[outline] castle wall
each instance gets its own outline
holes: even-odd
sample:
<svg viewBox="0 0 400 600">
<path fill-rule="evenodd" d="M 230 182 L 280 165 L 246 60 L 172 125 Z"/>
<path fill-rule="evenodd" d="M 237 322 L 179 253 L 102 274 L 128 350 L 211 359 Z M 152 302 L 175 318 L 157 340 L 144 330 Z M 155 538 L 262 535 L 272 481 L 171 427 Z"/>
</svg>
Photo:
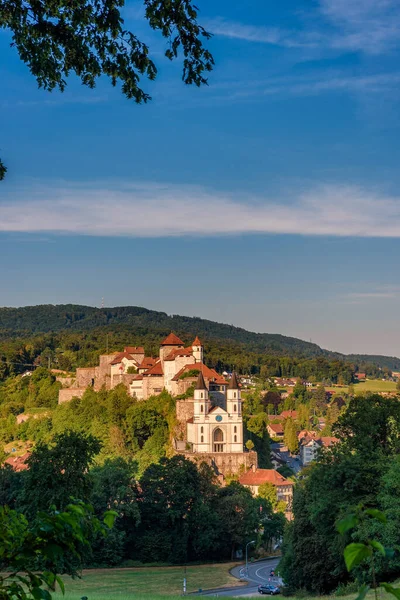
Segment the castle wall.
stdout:
<svg viewBox="0 0 400 600">
<path fill-rule="evenodd" d="M 111 383 L 111 388 L 113 388 L 122 383 L 127 389 L 129 392 L 129 387 L 130 385 L 133 381 L 136 375 L 137 374 L 122 374 L 118 375 L 114 375 L 112 378 Z"/>
<path fill-rule="evenodd" d="M 76 384 L 77 388 L 86 388 L 93 385 L 96 377 L 96 367 L 88 367 L 86 368 L 77 368 L 76 373 Z"/>
<path fill-rule="evenodd" d="M 58 404 L 63 404 L 61 403 L 67 402 L 71 400 L 75 397 L 80 398 L 82 398 L 86 388 L 66 388 L 68 389 L 63 389 L 59 390 L 59 395 Z"/>
<path fill-rule="evenodd" d="M 201 453 L 179 452 L 182 454 L 189 460 L 197 464 L 201 464 L 203 462 L 210 465 L 215 471 L 217 475 L 222 475 L 225 477 L 231 475 L 240 475 L 253 467 L 256 468 L 258 467 L 257 453 L 253 451 L 252 452 L 234 453 Z"/>
<path fill-rule="evenodd" d="M 157 395 L 163 390 L 164 386 L 164 376 L 150 376 L 143 377 L 143 399 L 146 399 L 153 395 Z"/>
</svg>

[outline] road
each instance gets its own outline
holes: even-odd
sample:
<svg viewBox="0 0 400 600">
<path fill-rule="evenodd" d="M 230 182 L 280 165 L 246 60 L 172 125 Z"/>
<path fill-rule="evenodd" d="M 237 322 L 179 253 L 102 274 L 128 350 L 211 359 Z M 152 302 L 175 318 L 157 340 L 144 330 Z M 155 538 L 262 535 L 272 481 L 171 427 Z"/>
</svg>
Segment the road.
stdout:
<svg viewBox="0 0 400 600">
<path fill-rule="evenodd" d="M 270 574 L 271 569 L 275 569 L 279 563 L 280 557 L 255 562 L 248 565 L 248 576 L 245 578 L 245 566 L 239 566 L 232 569 L 232 575 L 243 581 L 248 581 L 247 585 L 243 586 L 226 588 L 221 588 L 204 592 L 200 595 L 206 596 L 245 597 L 259 596 L 258 591 L 258 585 L 261 583 L 269 583 L 277 585 L 281 580 L 277 577 L 271 577 Z"/>
<path fill-rule="evenodd" d="M 271 450 L 272 458 L 276 457 L 277 461 L 286 463 L 288 467 L 290 467 L 296 475 L 301 469 L 301 464 L 299 460 L 297 460 L 291 456 L 286 446 L 282 443 L 276 442 L 271 442 Z"/>
</svg>

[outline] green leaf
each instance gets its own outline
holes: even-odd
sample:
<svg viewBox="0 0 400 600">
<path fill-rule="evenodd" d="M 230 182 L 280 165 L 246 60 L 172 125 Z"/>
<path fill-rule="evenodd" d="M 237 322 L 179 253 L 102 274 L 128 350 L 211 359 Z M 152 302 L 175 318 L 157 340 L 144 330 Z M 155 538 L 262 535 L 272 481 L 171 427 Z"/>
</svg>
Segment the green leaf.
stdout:
<svg viewBox="0 0 400 600">
<path fill-rule="evenodd" d="M 103 519 L 105 524 L 111 529 L 113 526 L 118 515 L 119 514 L 115 511 L 109 510 L 104 513 L 104 517 Z"/>
<path fill-rule="evenodd" d="M 371 540 L 369 543 L 373 548 L 379 552 L 384 556 L 386 556 L 386 552 L 384 546 L 379 542 L 375 540 Z"/>
<path fill-rule="evenodd" d="M 352 513 L 350 513 L 336 523 L 336 528 L 339 533 L 342 534 L 355 527 L 359 522 L 359 520 L 356 514 Z"/>
<path fill-rule="evenodd" d="M 370 588 L 368 585 L 364 584 L 359 588 L 359 590 L 358 594 L 355 600 L 364 600 L 364 599 Z"/>
<path fill-rule="evenodd" d="M 57 575 L 56 578 L 56 580 L 60 588 L 63 595 L 65 595 L 65 586 L 63 581 L 60 576 Z"/>
<path fill-rule="evenodd" d="M 382 587 L 384 588 L 386 592 L 394 596 L 399 600 L 400 600 L 400 589 L 395 588 L 391 585 L 386 583 L 381 583 Z"/>
<path fill-rule="evenodd" d="M 345 548 L 344 553 L 344 557 L 346 565 L 348 571 L 351 571 L 355 566 L 359 565 L 362 561 L 371 556 L 372 552 L 372 548 L 364 544 L 360 543 L 351 543 Z"/>
<path fill-rule="evenodd" d="M 379 521 L 380 522 L 385 524 L 387 522 L 386 515 L 382 512 L 377 509 L 366 509 L 364 513 Z"/>
</svg>

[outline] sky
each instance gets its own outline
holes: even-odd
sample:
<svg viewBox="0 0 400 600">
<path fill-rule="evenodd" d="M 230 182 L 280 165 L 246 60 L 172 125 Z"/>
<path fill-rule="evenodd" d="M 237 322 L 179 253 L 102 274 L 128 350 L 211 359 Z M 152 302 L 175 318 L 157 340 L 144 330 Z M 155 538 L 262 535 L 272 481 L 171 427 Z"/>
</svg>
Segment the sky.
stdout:
<svg viewBox="0 0 400 600">
<path fill-rule="evenodd" d="M 145 23 L 141 2 L 128 0 L 123 12 L 126 26 L 148 45 L 159 72 L 155 82 L 140 81 L 153 100 L 143 107 L 129 101 L 104 78 L 90 91 L 71 75 L 65 93 L 43 91 L 11 46 L 9 32 L 0 29 L 0 155 L 10 171 L 0 186 L 0 306 L 70 303 L 113 306 L 136 305 L 175 314 L 203 317 L 261 332 L 280 333 L 312 341 L 329 350 L 400 356 L 400 190 L 400 59 L 400 8 L 398 0 L 285 0 L 247 0 L 243 2 L 197 0 L 200 23 L 214 35 L 208 44 L 217 63 L 207 86 L 194 89 L 181 83 L 181 60 L 172 63 L 164 58 L 165 40 Z"/>
</svg>

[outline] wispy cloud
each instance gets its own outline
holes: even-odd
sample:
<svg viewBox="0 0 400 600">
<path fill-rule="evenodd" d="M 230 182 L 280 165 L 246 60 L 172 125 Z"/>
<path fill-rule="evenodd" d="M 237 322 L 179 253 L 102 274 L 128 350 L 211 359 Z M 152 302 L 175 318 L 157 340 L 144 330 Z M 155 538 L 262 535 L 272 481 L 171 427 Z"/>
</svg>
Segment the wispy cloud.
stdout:
<svg viewBox="0 0 400 600">
<path fill-rule="evenodd" d="M 398 0 L 319 0 L 314 13 L 309 13 L 314 26 L 308 26 L 293 30 L 257 25 L 251 25 L 219 19 L 215 19 L 208 24 L 210 29 L 214 34 L 229 38 L 280 46 L 290 48 L 313 48 L 334 50 L 359 51 L 368 54 L 380 54 L 391 50 L 400 46 L 400 12 Z"/>
<path fill-rule="evenodd" d="M 57 232 L 80 235 L 153 237 L 183 236 L 187 235 L 208 236 L 249 234 L 291 234 L 320 236 L 400 237 L 400 197 L 393 197 L 353 186 L 323 185 L 297 194 L 290 199 L 262 197 L 225 193 L 192 186 L 137 183 L 118 184 L 114 183 L 82 184 L 54 184 L 50 186 L 30 186 L 13 193 L 13 198 L 4 199 L 0 204 L 0 232 Z"/>
</svg>

